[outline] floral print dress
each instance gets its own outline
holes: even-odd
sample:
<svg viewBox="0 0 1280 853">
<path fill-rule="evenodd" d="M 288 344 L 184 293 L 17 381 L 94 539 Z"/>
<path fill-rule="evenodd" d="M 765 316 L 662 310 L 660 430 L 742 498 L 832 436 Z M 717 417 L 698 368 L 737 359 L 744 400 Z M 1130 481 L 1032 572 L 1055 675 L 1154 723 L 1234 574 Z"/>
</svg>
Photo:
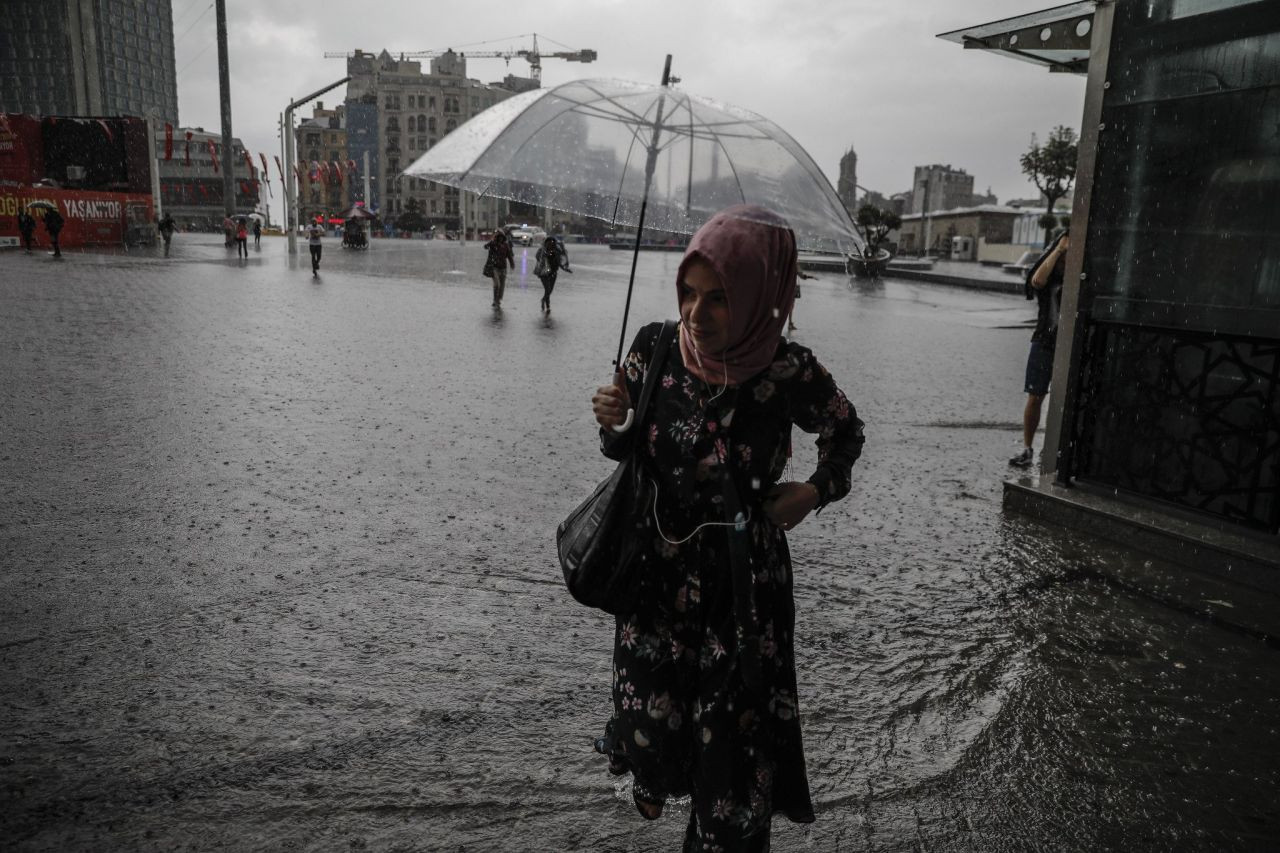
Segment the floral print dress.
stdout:
<svg viewBox="0 0 1280 853">
<path fill-rule="evenodd" d="M 685 850 L 734 850 L 767 836 L 772 813 L 779 812 L 800 823 L 814 820 L 806 777 L 797 699 L 793 635 L 792 568 L 784 532 L 767 519 L 762 502 L 783 475 L 789 457 L 791 425 L 818 435 L 819 466 L 809 480 L 819 489 L 820 507 L 849 493 L 851 467 L 863 447 L 862 424 L 851 404 L 807 348 L 782 341 L 770 368 L 736 387 L 709 386 L 684 368 L 677 340 L 672 341 L 645 421 L 620 437 L 602 430 L 603 451 L 613 459 L 637 450 L 658 496 L 636 520 L 635 534 L 645 541 L 640 589 L 631 612 L 617 618 L 613 676 L 614 712 L 598 748 L 610 755 L 612 771 L 633 773 L 636 798 L 658 804 L 668 797 L 692 794 L 694 806 Z M 662 324 L 641 329 L 624 364 L 630 399 L 638 399 Z M 734 577 L 750 578 L 748 626 L 734 605 Z M 756 649 L 751 667 L 740 662 L 739 647 Z M 727 505 L 744 519 L 734 534 Z"/>
</svg>

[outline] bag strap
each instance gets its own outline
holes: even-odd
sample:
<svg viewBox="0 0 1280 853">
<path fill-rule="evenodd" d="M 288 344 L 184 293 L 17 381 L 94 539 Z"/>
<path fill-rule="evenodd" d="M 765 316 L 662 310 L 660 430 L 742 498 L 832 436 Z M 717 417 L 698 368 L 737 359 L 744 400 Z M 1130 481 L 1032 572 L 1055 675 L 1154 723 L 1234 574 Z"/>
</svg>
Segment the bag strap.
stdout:
<svg viewBox="0 0 1280 853">
<path fill-rule="evenodd" d="M 645 380 L 635 412 L 634 425 L 642 424 L 651 398 L 657 383 L 657 378 L 664 366 L 676 326 L 675 320 L 666 320 L 659 334 L 653 355 L 648 366 Z"/>
</svg>

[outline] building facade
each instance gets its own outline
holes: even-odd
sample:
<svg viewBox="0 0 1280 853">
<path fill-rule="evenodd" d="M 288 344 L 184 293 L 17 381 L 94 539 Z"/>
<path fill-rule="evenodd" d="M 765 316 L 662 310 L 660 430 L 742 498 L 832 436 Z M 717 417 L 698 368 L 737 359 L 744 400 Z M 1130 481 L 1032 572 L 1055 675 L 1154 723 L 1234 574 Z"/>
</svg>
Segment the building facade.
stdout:
<svg viewBox="0 0 1280 853">
<path fill-rule="evenodd" d="M 355 192 L 359 176 L 354 164 L 350 163 L 345 104 L 329 110 L 325 108 L 323 102 L 316 102 L 312 118 L 304 120 L 296 130 L 299 165 L 303 179 L 297 196 L 299 221 L 304 223 L 313 221 L 317 218 L 330 219 L 338 217 L 360 196 Z"/>
<path fill-rule="evenodd" d="M 1040 245 L 1034 225 L 1038 215 L 1022 209 L 992 205 L 982 205 L 932 213 L 927 217 L 922 214 L 904 215 L 897 239 L 900 253 L 949 256 L 952 238 L 959 236 L 971 238 L 974 260 L 1010 263 L 1024 252 Z"/>
<path fill-rule="evenodd" d="M 3 7 L 4 25 L 0 29 L 0 112 L 52 115 L 106 116 L 129 115 L 177 123 L 178 111 L 171 0 L 131 0 L 127 3 L 110 0 L 6 0 Z"/>
<path fill-rule="evenodd" d="M 462 227 L 462 203 L 457 189 L 402 175 L 403 170 L 466 120 L 516 92 L 503 86 L 487 85 L 466 77 L 466 57 L 450 50 L 431 61 L 428 73 L 423 72 L 421 62 L 394 58 L 385 50 L 376 55 L 358 50 L 348 57 L 347 109 L 350 156 L 363 167 L 363 154 L 370 152 L 371 205 L 387 223 L 415 206 L 429 224 L 449 231 Z M 465 227 L 469 230 L 490 230 L 504 222 L 509 206 L 504 199 L 467 197 Z"/>
<path fill-rule="evenodd" d="M 172 215 L 182 229 L 200 231 L 219 231 L 225 215 L 221 169 L 221 133 L 195 128 L 174 128 L 171 157 L 165 160 L 165 140 L 163 131 L 157 136 L 156 145 L 162 211 Z M 262 176 L 248 166 L 241 141 L 233 137 L 233 186 L 236 213 L 249 214 L 258 210 L 262 186 L 254 180 Z"/>
<path fill-rule="evenodd" d="M 919 214 L 928 211 L 940 211 L 972 206 L 973 200 L 974 178 L 962 169 L 955 169 L 949 165 L 915 166 L 914 173 L 910 213 Z"/>
</svg>

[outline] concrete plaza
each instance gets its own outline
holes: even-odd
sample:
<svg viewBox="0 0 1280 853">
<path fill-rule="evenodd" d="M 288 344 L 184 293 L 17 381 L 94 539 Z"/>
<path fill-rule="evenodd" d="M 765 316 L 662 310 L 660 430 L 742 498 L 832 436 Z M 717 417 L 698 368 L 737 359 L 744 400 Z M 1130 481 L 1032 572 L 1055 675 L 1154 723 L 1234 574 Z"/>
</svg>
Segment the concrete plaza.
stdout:
<svg viewBox="0 0 1280 853">
<path fill-rule="evenodd" d="M 645 825 L 590 744 L 608 716 L 611 624 L 564 593 L 554 550 L 554 526 L 610 468 L 597 451 L 589 392 L 608 378 L 631 256 L 602 247 L 570 247 L 575 274 L 561 276 L 550 317 L 542 316 L 531 251 L 519 250 L 502 313 L 493 312 L 479 245 L 379 239 L 368 252 L 345 252 L 329 238 L 319 279 L 275 237 L 240 262 L 214 236 L 177 234 L 171 259 L 154 252 L 0 255 L 0 843 L 12 850 L 280 850 L 657 851 L 678 849 L 688 806 L 673 803 L 660 823 Z M 868 441 L 850 496 L 789 535 L 796 565 L 801 704 L 817 823 L 774 826 L 776 851 L 1261 850 L 1279 847 L 1280 653 L 1255 639 L 1166 608 L 1102 580 L 1106 565 L 1150 559 L 1001 511 L 1001 482 L 1018 439 L 1031 304 L 1018 297 L 892 280 L 863 284 L 828 273 L 804 284 L 795 333 L 828 366 L 866 421 Z M 643 254 L 631 325 L 674 315 L 675 253 Z M 796 433 L 795 479 L 812 471 L 813 442 Z"/>
</svg>

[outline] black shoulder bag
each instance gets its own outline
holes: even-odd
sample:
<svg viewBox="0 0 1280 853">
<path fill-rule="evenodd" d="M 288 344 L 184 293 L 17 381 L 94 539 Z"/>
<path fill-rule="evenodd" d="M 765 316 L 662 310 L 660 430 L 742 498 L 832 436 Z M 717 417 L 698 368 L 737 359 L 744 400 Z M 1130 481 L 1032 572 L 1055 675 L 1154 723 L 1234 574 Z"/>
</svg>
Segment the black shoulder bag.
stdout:
<svg viewBox="0 0 1280 853">
<path fill-rule="evenodd" d="M 638 514 L 648 505 L 653 486 L 641 470 L 637 456 L 641 443 L 639 438 L 658 377 L 664 366 L 676 324 L 668 320 L 659 335 L 647 372 L 631 429 L 635 438 L 632 450 L 609 477 L 600 483 L 589 497 L 569 514 L 557 528 L 557 547 L 566 585 L 577 602 L 616 615 L 622 614 L 634 604 L 639 581 L 641 546 L 631 529 Z"/>
</svg>

